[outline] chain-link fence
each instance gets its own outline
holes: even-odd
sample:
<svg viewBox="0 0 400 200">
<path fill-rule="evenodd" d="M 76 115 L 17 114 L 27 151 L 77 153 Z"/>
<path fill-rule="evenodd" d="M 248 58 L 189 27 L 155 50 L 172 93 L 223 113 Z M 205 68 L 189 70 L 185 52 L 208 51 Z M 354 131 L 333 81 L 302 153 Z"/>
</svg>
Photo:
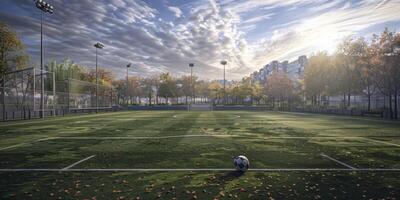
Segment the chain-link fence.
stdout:
<svg viewBox="0 0 400 200">
<path fill-rule="evenodd" d="M 113 92 L 111 86 L 99 85 L 86 81 L 71 79 L 56 82 L 54 72 L 44 71 L 34 68 L 28 68 L 9 72 L 3 75 L 0 80 L 1 97 L 0 120 L 3 121 L 27 119 L 60 115 L 71 113 L 86 113 L 111 110 L 112 104 L 112 98 Z"/>
</svg>

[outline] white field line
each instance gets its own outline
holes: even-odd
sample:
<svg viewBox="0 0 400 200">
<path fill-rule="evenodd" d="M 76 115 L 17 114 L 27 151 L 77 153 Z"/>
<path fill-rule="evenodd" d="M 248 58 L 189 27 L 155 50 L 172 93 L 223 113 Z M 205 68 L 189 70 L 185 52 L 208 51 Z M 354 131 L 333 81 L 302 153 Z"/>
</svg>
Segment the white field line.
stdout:
<svg viewBox="0 0 400 200">
<path fill-rule="evenodd" d="M 377 140 L 369 138 L 362 138 L 364 139 L 372 142 L 377 143 L 385 144 L 391 146 L 395 146 L 400 147 L 400 144 L 397 144 L 389 142 Z"/>
<path fill-rule="evenodd" d="M 229 119 L 239 118 L 242 116 L 238 115 L 233 115 L 233 118 L 232 116 L 230 117 L 231 116 L 223 117 L 202 117 L 200 118 L 209 119 L 226 119 L 230 120 Z M 173 115 L 172 117 L 176 119 L 191 119 L 196 117 L 179 117 L 179 115 Z"/>
<path fill-rule="evenodd" d="M 380 118 L 374 119 L 369 117 L 355 116 L 350 116 L 335 114 L 329 114 L 309 113 L 293 112 L 275 111 L 273 112 L 276 112 L 293 115 L 317 115 L 329 117 L 334 118 L 351 119 L 363 120 L 370 121 L 378 122 L 382 123 L 397 123 L 396 121 L 392 121 L 384 119 L 385 118 Z"/>
<path fill-rule="evenodd" d="M 49 138 L 44 138 L 36 140 L 31 142 L 27 142 L 14 145 L 6 147 L 0 148 L 0 151 L 10 149 L 15 148 L 26 145 L 31 144 L 38 142 L 43 141 L 54 139 L 54 137 L 47 137 Z"/>
<path fill-rule="evenodd" d="M 202 132 L 208 134 L 208 135 L 201 134 L 181 135 L 159 136 L 125 136 L 119 137 L 117 136 L 113 137 L 103 136 L 105 137 L 96 136 L 88 137 L 82 136 L 74 137 L 76 136 L 56 137 L 51 137 L 47 140 L 53 139 L 78 140 L 82 139 L 83 140 L 91 140 L 89 139 L 98 140 L 122 140 L 126 139 L 130 140 L 153 139 L 162 139 L 179 138 L 202 137 L 211 137 L 234 138 L 239 138 L 262 139 L 333 139 L 337 138 L 344 139 L 364 139 L 371 140 L 375 142 L 386 143 L 389 145 L 396 145 L 398 144 L 389 143 L 370 139 L 362 137 L 352 136 L 271 136 L 259 137 L 255 136 L 233 135 L 216 134 L 214 135 L 207 131 L 203 129 L 201 129 Z"/>
<path fill-rule="evenodd" d="M 354 170 L 358 168 L 355 168 L 345 163 L 331 157 L 327 155 L 323 154 L 320 155 L 335 162 L 349 168 L 349 169 L 353 169 Z"/>
<path fill-rule="evenodd" d="M 95 155 L 91 155 L 93 156 L 90 156 L 86 158 L 72 164 L 60 170 L 64 171 L 69 169 L 77 165 L 90 159 L 94 157 L 95 157 Z"/>
<path fill-rule="evenodd" d="M 66 140 L 136 140 L 159 139 L 166 139 L 179 138 L 202 137 L 209 137 L 232 138 L 239 138 L 262 139 L 318 139 L 340 138 L 353 139 L 362 139 L 377 143 L 385 144 L 391 146 L 395 146 L 400 147 L 400 145 L 398 144 L 362 137 L 354 136 L 288 136 L 254 137 L 250 136 L 230 135 L 214 135 L 203 129 L 202 130 L 203 133 L 210 134 L 208 135 L 180 135 L 162 136 L 146 137 L 148 136 L 126 137 L 83 137 L 49 137 L 36 140 L 35 141 L 22 143 L 6 147 L 0 148 L 0 151 L 15 148 L 26 145 L 31 144 L 42 141 L 53 140 L 57 139 Z M 380 136 L 375 136 L 378 137 Z"/>
<path fill-rule="evenodd" d="M 52 122 L 56 121 L 74 119 L 78 119 L 94 117 L 99 116 L 106 115 L 110 115 L 110 116 L 118 114 L 113 112 L 114 113 L 105 113 L 94 115 L 95 114 L 90 114 L 82 116 L 77 116 L 79 115 L 73 116 L 65 116 L 67 117 L 60 116 L 54 117 L 50 117 L 44 118 L 47 120 L 37 119 L 32 119 L 32 121 L 22 122 L 21 121 L 17 122 L 12 122 L 14 123 L 8 122 L 0 123 L 0 127 L 14 126 L 21 125 L 31 124 L 42 123 Z M 120 112 L 119 114 L 121 114 Z"/>
<path fill-rule="evenodd" d="M 177 169 L 172 168 L 168 169 L 158 168 L 110 168 L 112 169 L 103 168 L 73 169 L 48 169 L 44 168 L 34 169 L 26 169 L 20 168 L 22 169 L 0 169 L 0 172 L 218 172 L 235 171 L 235 169 L 227 168 L 175 168 Z M 352 172 L 400 172 L 400 168 L 360 168 L 356 169 L 344 168 L 258 168 L 260 169 L 254 168 L 256 169 L 249 169 L 248 172 L 327 172 L 334 171 L 341 172 L 339 171 Z"/>
<path fill-rule="evenodd" d="M 18 147 L 23 146 L 28 144 L 32 144 L 30 143 L 21 143 L 19 144 L 18 144 L 6 147 L 0 148 L 0 151 L 9 149 Z"/>
<path fill-rule="evenodd" d="M 13 122 L 5 122 L 0 123 L 0 127 L 14 126 L 21 125 L 31 124 L 42 123 L 52 122 L 65 120 L 76 119 L 89 118 L 93 117 L 97 117 L 105 115 L 111 116 L 118 115 L 126 115 L 131 113 L 125 112 L 112 112 L 110 113 L 92 114 L 81 115 L 63 116 L 52 117 L 44 118 L 47 120 L 37 119 L 32 119 L 32 121 L 27 121 L 23 122 L 19 121 Z M 134 118 L 159 118 L 161 117 L 148 116 L 150 117 L 144 116 L 143 116 L 132 117 Z"/>
</svg>

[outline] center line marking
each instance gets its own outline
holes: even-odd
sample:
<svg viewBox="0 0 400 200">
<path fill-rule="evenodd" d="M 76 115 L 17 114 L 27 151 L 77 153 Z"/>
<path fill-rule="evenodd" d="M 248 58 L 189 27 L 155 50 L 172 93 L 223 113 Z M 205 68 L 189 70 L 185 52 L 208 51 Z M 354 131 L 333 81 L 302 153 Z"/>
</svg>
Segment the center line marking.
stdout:
<svg viewBox="0 0 400 200">
<path fill-rule="evenodd" d="M 333 158 L 327 155 L 323 154 L 320 155 L 331 160 L 344 166 L 354 170 L 356 169 L 358 169 L 347 164 Z"/>
<path fill-rule="evenodd" d="M 60 170 L 63 171 L 68 170 L 73 167 L 77 165 L 90 159 L 94 157 L 95 157 L 95 155 L 91 155 L 93 156 L 90 156 L 86 158 L 72 164 Z"/>
</svg>

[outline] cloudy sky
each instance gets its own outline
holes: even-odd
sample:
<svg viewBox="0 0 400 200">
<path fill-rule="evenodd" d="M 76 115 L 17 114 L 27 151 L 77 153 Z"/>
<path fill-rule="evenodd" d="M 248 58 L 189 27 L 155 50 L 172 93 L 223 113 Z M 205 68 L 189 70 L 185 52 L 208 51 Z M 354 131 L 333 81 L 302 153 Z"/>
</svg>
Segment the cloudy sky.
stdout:
<svg viewBox="0 0 400 200">
<path fill-rule="evenodd" d="M 400 31 L 400 0 L 367 0 L 361 1 L 343 0 L 185 0 L 48 0 L 54 7 L 54 15 L 45 15 L 44 42 L 45 60 L 55 59 L 59 61 L 67 57 L 79 64 L 91 67 L 95 64 L 95 51 L 93 44 L 100 41 L 106 47 L 99 52 L 99 65 L 112 71 L 122 78 L 127 63 L 133 63 L 132 74 L 149 75 L 162 72 L 169 72 L 175 75 L 188 74 L 188 63 L 195 63 L 194 73 L 204 79 L 220 79 L 222 75 L 220 59 L 228 59 L 227 74 L 228 79 L 237 79 L 247 75 L 273 60 L 293 60 L 302 55 L 306 55 L 319 50 L 333 52 L 338 41 L 349 35 L 369 37 L 373 33 L 379 33 L 386 27 L 392 30 Z M 26 46 L 31 59 L 31 65 L 38 66 L 40 51 L 40 11 L 35 8 L 33 0 L 1 0 L 0 20 L 8 24 L 16 30 Z"/>
</svg>

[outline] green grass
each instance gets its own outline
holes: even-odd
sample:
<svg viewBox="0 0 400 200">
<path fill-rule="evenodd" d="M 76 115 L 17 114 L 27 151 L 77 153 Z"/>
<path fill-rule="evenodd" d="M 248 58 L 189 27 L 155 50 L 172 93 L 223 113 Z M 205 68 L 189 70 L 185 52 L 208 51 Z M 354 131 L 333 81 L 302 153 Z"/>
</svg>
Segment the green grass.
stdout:
<svg viewBox="0 0 400 200">
<path fill-rule="evenodd" d="M 335 162 L 321 156 L 322 153 L 357 168 L 400 168 L 400 122 L 375 119 L 294 113 L 221 111 L 216 112 L 149 111 L 124 112 L 62 117 L 0 124 L 0 149 L 16 145 L 20 145 L 11 148 L 0 150 L 0 169 L 39 168 L 61 169 L 94 154 L 95 157 L 73 167 L 77 169 L 154 168 L 232 168 L 232 156 L 243 154 L 249 157 L 252 169 L 305 168 L 347 168 Z M 0 172 L 0 199 L 93 199 L 157 199 L 271 199 L 357 199 L 398 198 L 400 194 L 400 172 L 353 172 L 349 171 L 313 172 L 257 172 L 251 171 L 241 174 L 229 172 L 72 172 Z M 138 139 L 134 137 L 156 137 Z"/>
</svg>

